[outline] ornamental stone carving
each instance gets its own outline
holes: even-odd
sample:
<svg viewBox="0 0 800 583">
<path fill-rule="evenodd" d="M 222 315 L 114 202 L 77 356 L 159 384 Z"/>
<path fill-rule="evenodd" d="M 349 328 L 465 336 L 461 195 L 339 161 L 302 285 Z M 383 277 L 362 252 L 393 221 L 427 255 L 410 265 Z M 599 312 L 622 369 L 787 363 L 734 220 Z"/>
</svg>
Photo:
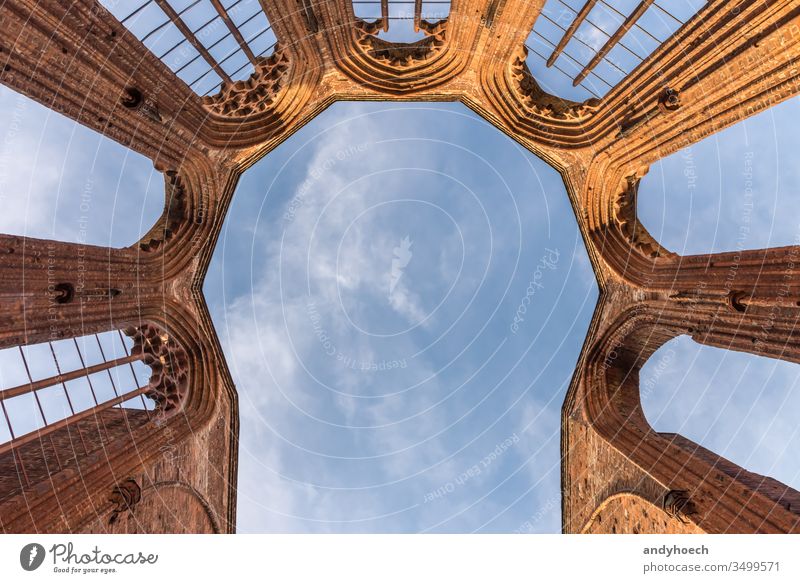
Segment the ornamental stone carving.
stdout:
<svg viewBox="0 0 800 583">
<path fill-rule="evenodd" d="M 523 105 L 533 114 L 555 120 L 574 120 L 578 121 L 587 119 L 599 109 L 600 101 L 594 97 L 580 103 L 559 98 L 549 94 L 540 87 L 531 73 L 527 64 L 527 49 L 523 47 L 521 51 L 513 61 L 511 73 L 516 82 L 517 93 Z"/>
<path fill-rule="evenodd" d="M 157 105 L 152 99 L 148 98 L 137 87 L 127 86 L 120 97 L 120 102 L 123 107 L 135 111 L 141 115 L 157 123 L 162 123 L 165 121 Z"/>
<path fill-rule="evenodd" d="M 141 501 L 142 495 L 142 490 L 134 478 L 129 478 L 113 487 L 109 501 L 113 506 L 112 512 L 109 521 L 110 525 L 116 523 L 122 513 L 129 512 L 133 512 L 137 504 Z"/>
<path fill-rule="evenodd" d="M 378 62 L 395 67 L 409 68 L 430 59 L 444 47 L 446 38 L 446 19 L 433 23 L 423 20 L 419 23 L 420 29 L 428 36 L 412 43 L 396 43 L 383 40 L 375 35 L 383 26 L 383 20 L 379 19 L 371 23 L 358 19 L 355 24 L 358 35 L 358 45 Z"/>
<path fill-rule="evenodd" d="M 631 245 L 648 258 L 671 257 L 675 255 L 661 247 L 638 220 L 637 211 L 637 204 L 638 188 L 641 178 L 636 174 L 625 178 L 613 202 L 613 210 L 616 226 L 623 236 L 629 241 Z"/>
<path fill-rule="evenodd" d="M 145 324 L 139 327 L 125 330 L 125 334 L 133 338 L 135 344 L 131 350 L 131 355 L 141 355 L 143 362 L 151 368 L 151 375 L 145 395 L 156 403 L 155 412 L 157 419 L 165 419 L 173 416 L 182 410 L 188 390 L 188 356 L 181 346 L 164 331 L 152 324 Z"/>
<path fill-rule="evenodd" d="M 222 116 L 241 118 L 269 111 L 274 104 L 285 82 L 290 63 L 286 52 L 278 45 L 272 55 L 266 58 L 260 57 L 254 71 L 247 80 L 242 80 L 223 85 L 219 94 L 203 97 L 203 104 L 209 111 Z"/>
<path fill-rule="evenodd" d="M 688 516 L 696 514 L 696 508 L 691 500 L 687 491 L 683 490 L 671 490 L 665 494 L 662 504 L 663 509 L 666 513 L 684 524 L 689 523 Z"/>
<path fill-rule="evenodd" d="M 658 101 L 659 109 L 664 113 L 676 111 L 681 107 L 681 100 L 679 92 L 677 90 L 670 88 L 666 88 L 660 95 Z"/>
<path fill-rule="evenodd" d="M 173 171 L 166 171 L 167 182 L 165 192 L 166 208 L 163 217 L 147 235 L 161 235 L 159 236 L 146 236 L 140 246 L 141 251 L 154 251 L 170 240 L 181 228 L 187 218 L 186 206 L 186 190 L 179 175 Z"/>
</svg>

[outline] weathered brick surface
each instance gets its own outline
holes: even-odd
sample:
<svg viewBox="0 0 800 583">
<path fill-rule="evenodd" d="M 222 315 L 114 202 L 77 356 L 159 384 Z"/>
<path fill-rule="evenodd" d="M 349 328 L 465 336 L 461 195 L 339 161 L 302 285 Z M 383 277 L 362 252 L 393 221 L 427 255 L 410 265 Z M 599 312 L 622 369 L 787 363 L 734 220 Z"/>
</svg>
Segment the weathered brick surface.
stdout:
<svg viewBox="0 0 800 583">
<path fill-rule="evenodd" d="M 77 472 L 81 461 L 93 454 L 103 456 L 103 448 L 111 444 L 133 447 L 132 432 L 147 422 L 147 415 L 144 411 L 134 410 L 109 409 L 98 413 L 97 418 L 84 420 L 58 430 L 41 439 L 25 444 L 13 451 L 0 455 L 0 503 L 22 492 L 26 485 L 39 485 L 38 493 L 48 486 L 53 487 L 58 483 L 58 473 L 66 471 L 66 476 Z M 52 484 L 49 476 L 53 476 Z"/>
<path fill-rule="evenodd" d="M 711 0 L 600 102 L 573 103 L 544 92 L 525 65 L 524 45 L 544 0 L 453 0 L 449 19 L 413 48 L 378 43 L 367 25 L 355 18 L 350 0 L 311 3 L 299 12 L 295 0 L 261 2 L 281 44 L 274 58 L 246 82 L 201 100 L 95 0 L 6 0 L 0 22 L 0 82 L 149 157 L 164 176 L 168 198 L 162 217 L 136 246 L 112 249 L 0 235 L 0 348 L 123 328 L 145 329 L 180 362 L 173 370 L 162 353 L 149 355 L 163 395 L 182 399 L 166 423 L 140 422 L 129 435 L 110 417 L 113 437 L 100 449 L 82 448 L 94 430 L 89 425 L 55 437 L 54 444 L 20 448 L 32 485 L 22 488 L 13 458 L 0 458 L 0 522 L 5 531 L 232 532 L 235 526 L 238 417 L 237 395 L 200 290 L 240 173 L 336 100 L 459 100 L 561 172 L 601 289 L 599 305 L 562 411 L 563 529 L 568 532 L 624 531 L 791 532 L 800 530 L 799 494 L 672 436 L 651 430 L 639 406 L 638 370 L 659 345 L 682 333 L 706 344 L 799 362 L 800 246 L 684 257 L 660 246 L 637 220 L 636 199 L 639 180 L 656 160 L 800 92 L 800 2 L 736 2 Z M 660 509 L 669 500 L 691 501 L 692 512 L 683 518 Z M 54 285 L 75 290 L 56 302 Z M 665 90 L 676 100 L 664 108 Z"/>
<path fill-rule="evenodd" d="M 684 523 L 667 514 L 664 510 L 637 496 L 629 494 L 620 494 L 608 500 L 594 513 L 589 522 L 581 532 L 593 534 L 630 534 L 653 533 L 678 534 L 700 534 L 704 532 L 691 522 Z"/>
</svg>

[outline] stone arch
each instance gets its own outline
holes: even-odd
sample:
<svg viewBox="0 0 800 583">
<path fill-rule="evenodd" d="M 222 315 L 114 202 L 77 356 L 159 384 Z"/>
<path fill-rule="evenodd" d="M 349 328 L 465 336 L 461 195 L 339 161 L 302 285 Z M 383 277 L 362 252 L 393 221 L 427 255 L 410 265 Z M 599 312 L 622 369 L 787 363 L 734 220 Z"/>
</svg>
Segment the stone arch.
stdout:
<svg viewBox="0 0 800 583">
<path fill-rule="evenodd" d="M 793 532 L 800 528 L 800 515 L 796 509 L 800 494 L 772 479 L 749 472 L 679 435 L 655 432 L 649 424 L 641 408 L 638 372 L 646 360 L 666 341 L 689 330 L 697 332 L 684 315 L 672 314 L 665 306 L 642 304 L 637 308 L 626 311 L 614 320 L 590 350 L 581 380 L 583 398 L 578 394 L 572 404 L 577 407 L 573 415 L 581 414 L 595 437 L 623 456 L 638 485 L 647 489 L 650 501 L 661 500 L 664 508 L 671 506 L 706 532 Z M 711 330 L 703 340 L 713 344 L 718 330 Z M 595 496 L 604 498 L 613 493 L 594 487 Z"/>
<path fill-rule="evenodd" d="M 605 499 L 595 508 L 586 524 L 581 528 L 581 533 L 590 534 L 636 534 L 657 532 L 667 534 L 699 534 L 704 532 L 689 521 L 681 521 L 643 496 L 632 492 L 619 492 Z"/>
<path fill-rule="evenodd" d="M 687 336 L 679 336 L 662 345 L 644 364 L 640 377 L 640 391 L 643 410 L 649 422 L 658 432 L 678 432 L 709 450 L 716 451 L 738 465 L 763 475 L 773 477 L 788 485 L 797 487 L 800 476 L 791 460 L 800 440 L 792 412 L 799 407 L 800 367 L 793 363 L 713 346 L 705 346 L 692 340 Z"/>
<path fill-rule="evenodd" d="M 199 534 L 199 533 L 216 534 L 221 532 L 218 519 L 205 497 L 193 486 L 181 480 L 170 480 L 151 483 L 141 488 L 141 499 L 133 506 L 122 513 L 115 523 L 106 527 L 112 532 L 159 534 L 172 533 Z M 103 512 L 100 517 L 107 518 L 110 512 Z"/>
</svg>

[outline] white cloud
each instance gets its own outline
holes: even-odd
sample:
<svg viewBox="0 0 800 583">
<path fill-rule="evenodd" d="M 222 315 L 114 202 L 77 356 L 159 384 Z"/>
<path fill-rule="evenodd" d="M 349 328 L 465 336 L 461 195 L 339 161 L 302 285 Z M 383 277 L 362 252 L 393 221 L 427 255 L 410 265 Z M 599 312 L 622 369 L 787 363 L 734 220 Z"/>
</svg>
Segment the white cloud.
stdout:
<svg viewBox="0 0 800 583">
<path fill-rule="evenodd" d="M 795 422 L 793 413 L 800 405 L 800 366 L 793 363 L 700 345 L 685 335 L 663 345 L 648 361 L 641 373 L 642 406 L 649 421 L 657 431 L 679 433 L 748 470 L 778 479 L 795 488 L 800 486 L 799 456 L 800 432 Z"/>
<path fill-rule="evenodd" d="M 0 86 L 0 109 L 6 113 L 0 120 L 0 221 L 1 233 L 117 247 L 130 245 L 149 229 L 161 214 L 164 205 L 162 176 L 154 170 L 149 160 L 9 89 Z"/>
<path fill-rule="evenodd" d="M 548 221 L 574 220 L 566 195 L 542 214 L 537 199 L 563 183 L 551 169 L 529 180 L 528 173 L 543 168 L 528 163 L 529 155 L 488 127 L 511 153 L 487 152 L 485 141 L 469 134 L 474 154 L 499 158 L 482 164 L 478 156 L 415 139 L 431 135 L 430 117 L 359 116 L 380 106 L 347 105 L 283 145 L 285 151 L 271 154 L 266 170 L 243 176 L 237 196 L 263 195 L 264 207 L 242 205 L 259 210 L 258 228 L 249 227 L 252 209 L 230 218 L 225 237 L 249 237 L 248 242 L 229 244 L 252 255 L 226 254 L 226 275 L 248 264 L 253 268 L 248 285 L 234 290 L 238 296 L 214 308 L 218 329 L 239 393 L 242 410 L 240 529 L 259 531 L 398 531 L 433 530 L 514 529 L 531 500 L 558 481 L 536 479 L 536 489 L 510 507 L 494 498 L 509 490 L 530 489 L 531 477 L 541 470 L 541 455 L 521 448 L 447 495 L 426 501 L 425 496 L 454 481 L 511 434 L 505 420 L 518 424 L 517 409 L 534 396 L 532 392 L 513 402 L 518 379 L 527 376 L 532 359 L 518 364 L 514 381 L 500 382 L 514 354 L 492 353 L 509 331 L 502 302 L 525 291 L 521 265 L 517 265 L 522 221 L 531 238 L 524 253 L 542 255 L 538 245 L 549 240 Z M 553 272 L 553 287 L 559 277 L 577 279 L 582 289 L 586 259 L 572 223 L 568 231 L 559 224 L 552 230 L 563 244 L 564 268 Z M 549 452 L 557 457 L 558 429 L 542 417 L 542 426 L 525 434 L 532 443 L 548 432 L 555 432 Z M 568 270 L 566 261 L 576 241 L 582 257 L 576 269 Z M 364 139 L 396 138 L 396 142 L 364 143 Z M 519 348 L 536 329 L 519 335 Z M 436 119 L 441 133 L 450 120 Z M 507 192 L 499 176 L 513 181 Z M 334 131 L 313 132 L 344 122 Z M 509 156 L 519 156 L 519 165 L 510 164 Z M 508 291 L 509 280 L 523 287 Z M 542 300 L 541 309 L 553 309 Z"/>
</svg>

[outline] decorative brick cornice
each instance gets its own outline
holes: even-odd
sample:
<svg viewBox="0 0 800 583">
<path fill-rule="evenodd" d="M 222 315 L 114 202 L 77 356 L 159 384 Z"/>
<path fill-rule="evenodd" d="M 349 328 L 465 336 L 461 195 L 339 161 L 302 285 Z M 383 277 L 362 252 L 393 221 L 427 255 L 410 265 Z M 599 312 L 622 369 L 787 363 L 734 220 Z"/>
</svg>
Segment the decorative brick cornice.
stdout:
<svg viewBox="0 0 800 583">
<path fill-rule="evenodd" d="M 445 46 L 447 26 L 446 19 L 432 24 L 424 20 L 420 22 L 420 29 L 426 33 L 425 37 L 415 42 L 409 43 L 398 43 L 385 41 L 374 34 L 382 27 L 382 20 L 371 23 L 358 19 L 355 26 L 358 33 L 358 44 L 364 52 L 381 64 L 402 68 L 409 68 L 420 64 L 432 58 Z"/>
<path fill-rule="evenodd" d="M 617 190 L 617 194 L 613 201 L 613 213 L 616 220 L 615 226 L 630 244 L 634 248 L 648 258 L 670 258 L 676 256 L 662 247 L 650 234 L 637 218 L 637 204 L 638 188 L 642 176 L 634 174 L 625 178 L 624 182 Z"/>
<path fill-rule="evenodd" d="M 273 54 L 268 57 L 259 59 L 254 71 L 248 79 L 223 85 L 219 93 L 203 98 L 203 105 L 211 112 L 217 115 L 241 118 L 270 111 L 284 85 L 290 65 L 289 55 L 282 47 L 278 46 Z"/>
<path fill-rule="evenodd" d="M 139 327 L 126 329 L 125 334 L 133 338 L 134 344 L 131 350 L 131 355 L 141 355 L 143 362 L 151 368 L 151 374 L 148 384 L 147 397 L 156 402 L 156 419 L 166 419 L 175 415 L 182 411 L 188 391 L 188 369 L 189 359 L 183 348 L 163 330 L 153 324 L 145 324 Z"/>
<path fill-rule="evenodd" d="M 591 117 L 599 109 L 600 101 L 594 97 L 579 103 L 559 98 L 548 93 L 543 90 L 532 75 L 527 64 L 527 49 L 523 48 L 512 63 L 512 75 L 516 82 L 516 89 L 521 102 L 532 114 L 552 120 L 567 120 L 584 121 Z"/>
</svg>

